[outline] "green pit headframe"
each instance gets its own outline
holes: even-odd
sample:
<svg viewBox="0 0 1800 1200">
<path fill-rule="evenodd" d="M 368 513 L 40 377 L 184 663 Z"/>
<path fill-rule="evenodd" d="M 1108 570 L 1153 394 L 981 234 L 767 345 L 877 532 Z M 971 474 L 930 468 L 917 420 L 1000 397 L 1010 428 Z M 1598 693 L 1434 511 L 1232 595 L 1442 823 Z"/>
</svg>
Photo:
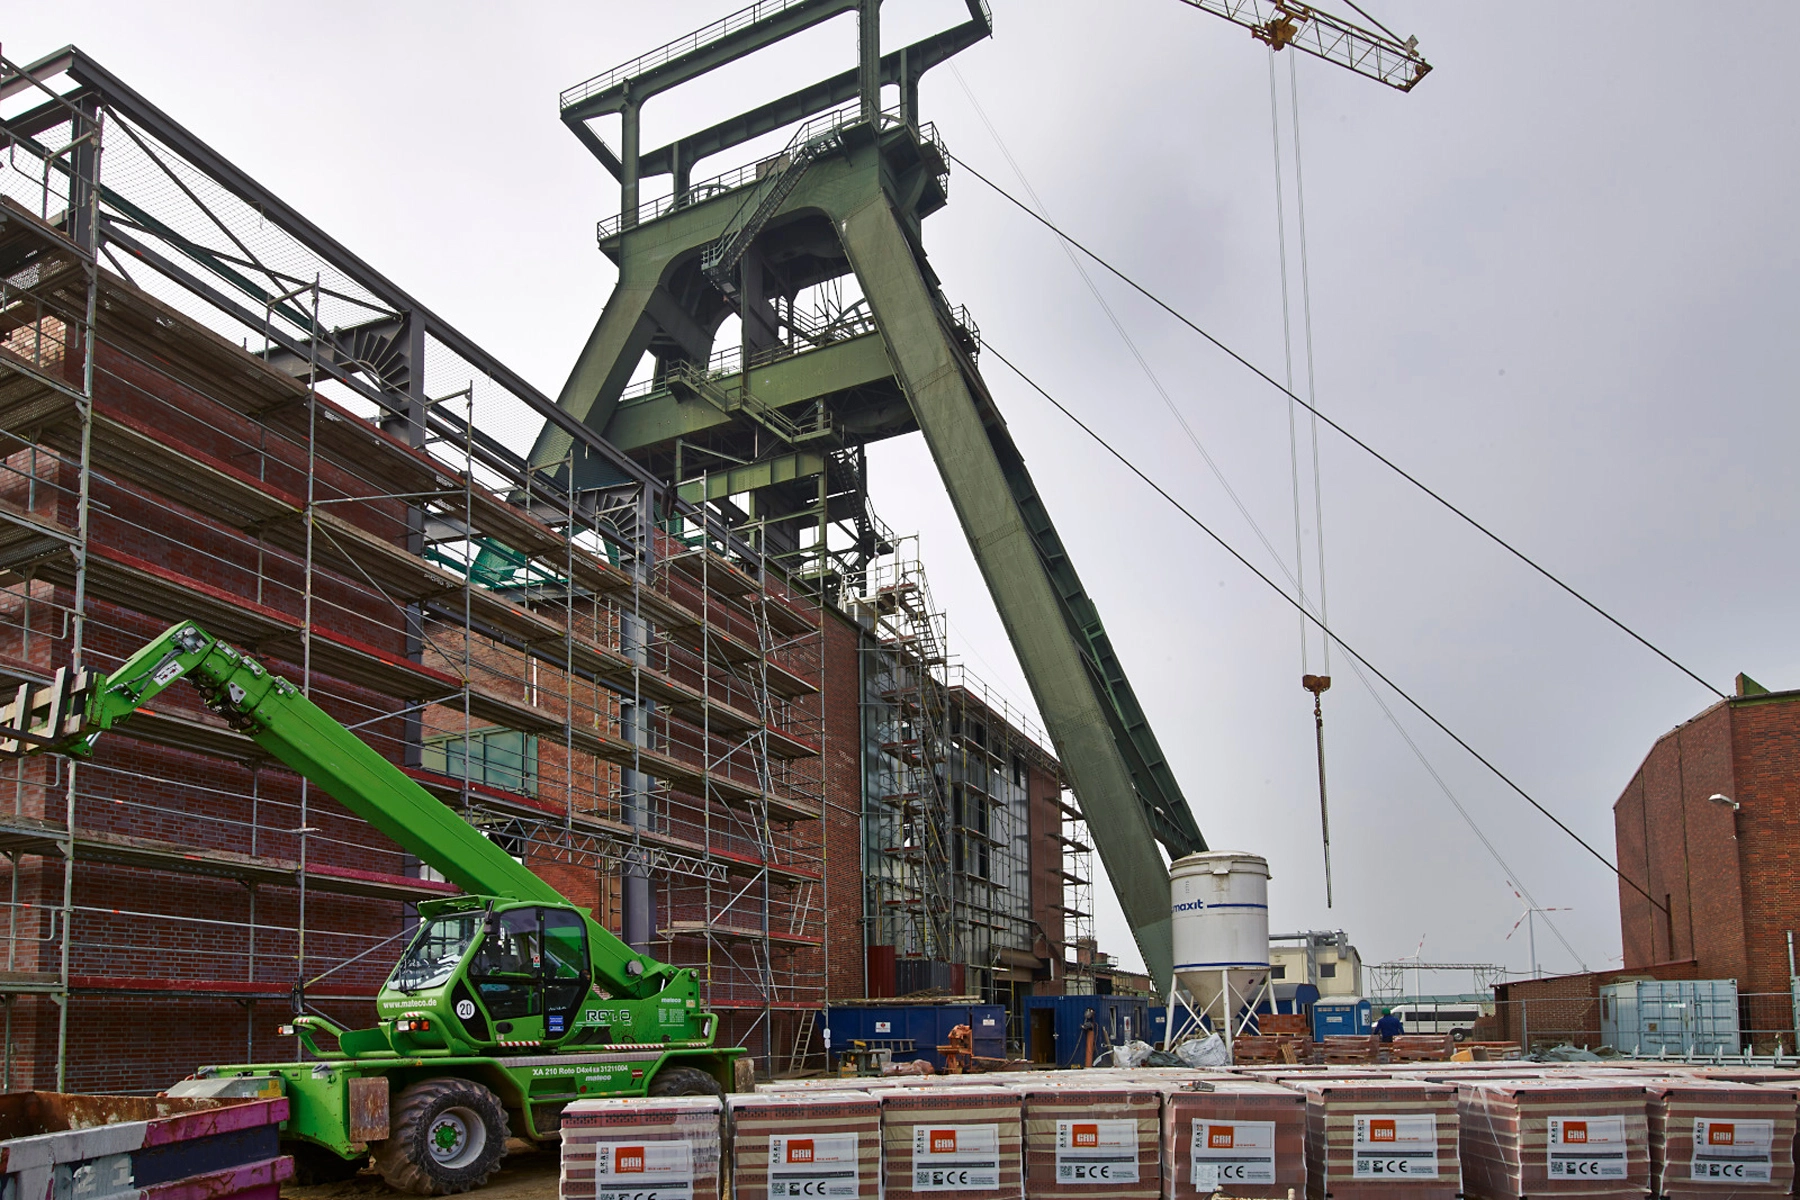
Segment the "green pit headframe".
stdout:
<svg viewBox="0 0 1800 1200">
<path fill-rule="evenodd" d="M 1172 972 L 1168 878 L 1157 842 L 1175 858 L 1207 847 L 1098 617 L 975 362 L 976 341 L 945 300 L 922 247 L 921 221 L 945 202 L 946 160 L 918 113 L 918 80 L 928 68 L 992 34 L 983 0 L 968 0 L 970 21 L 886 55 L 879 53 L 878 0 L 765 1 L 563 93 L 562 117 L 621 183 L 621 218 L 601 226 L 601 249 L 618 264 L 619 279 L 557 402 L 634 458 L 668 474 L 684 443 L 747 463 L 733 475 L 775 505 L 800 476 L 825 472 L 827 452 L 919 429 L 924 435 L 1153 980 L 1166 983 Z M 648 98 L 851 11 L 860 18 L 859 66 L 646 153 L 638 145 L 638 113 Z M 872 327 L 798 352 L 775 353 L 782 298 L 844 274 L 856 277 L 872 316 Z M 857 110 L 807 125 L 788 151 L 749 171 L 694 185 L 696 161 L 860 98 Z M 742 318 L 746 369 L 681 386 L 706 372 L 719 326 L 732 315 Z M 534 467 L 559 471 L 570 455 L 570 435 L 547 424 L 532 454 Z M 622 395 L 646 352 L 655 356 L 658 388 L 626 400 Z M 608 113 L 622 118 L 622 148 L 616 155 L 586 124 Z M 706 252 L 729 237 L 734 247 L 729 280 L 708 276 Z M 640 203 L 641 178 L 672 174 L 674 193 L 663 202 Z M 899 87 L 898 113 L 880 111 L 881 86 Z M 825 418 L 779 423 L 768 416 L 804 412 Z"/>
</svg>

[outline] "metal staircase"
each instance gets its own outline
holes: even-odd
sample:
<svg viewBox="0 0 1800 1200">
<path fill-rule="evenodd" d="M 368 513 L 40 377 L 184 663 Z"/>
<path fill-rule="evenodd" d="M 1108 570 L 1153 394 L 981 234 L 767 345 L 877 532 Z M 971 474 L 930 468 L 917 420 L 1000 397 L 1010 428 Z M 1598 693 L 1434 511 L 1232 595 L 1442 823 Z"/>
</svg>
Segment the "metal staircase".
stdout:
<svg viewBox="0 0 1800 1200">
<path fill-rule="evenodd" d="M 768 170 L 762 185 L 749 193 L 720 237 L 703 252 L 701 266 L 708 279 L 726 295 L 734 298 L 738 292 L 737 267 L 758 235 L 793 192 L 814 162 L 823 156 L 843 150 L 845 130 L 863 120 L 858 109 L 837 109 L 802 125 L 782 153 L 758 165 Z"/>
</svg>

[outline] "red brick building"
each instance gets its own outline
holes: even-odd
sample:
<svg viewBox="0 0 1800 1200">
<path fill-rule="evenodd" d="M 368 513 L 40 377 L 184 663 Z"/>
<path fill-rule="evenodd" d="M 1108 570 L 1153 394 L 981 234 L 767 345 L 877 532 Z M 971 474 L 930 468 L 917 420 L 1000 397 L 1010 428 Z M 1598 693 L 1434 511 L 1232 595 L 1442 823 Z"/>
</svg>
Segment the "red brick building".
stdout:
<svg viewBox="0 0 1800 1200">
<path fill-rule="evenodd" d="M 1000 999 L 1060 987 L 1073 900 L 1064 880 L 1070 822 L 1056 760 L 1012 718 L 970 690 L 953 700 L 940 658 L 934 700 L 959 714 L 913 762 L 941 783 L 935 824 L 878 785 L 871 765 L 896 751 L 879 733 L 909 702 L 878 687 L 870 665 L 898 651 L 871 611 L 881 589 L 788 570 L 733 525 L 589 432 L 562 463 L 528 463 L 522 450 L 556 405 L 79 52 L 33 67 L 54 97 L 0 125 L 9 154 L 46 157 L 42 173 L 0 172 L 0 691 L 44 683 L 64 667 L 106 671 L 175 622 L 189 619 L 255 653 L 431 792 L 629 941 L 698 973 L 725 1040 L 780 1068 L 807 1050 L 800 1014 L 869 988 L 868 945 L 962 973 L 960 985 Z M 0 766 L 3 1088 L 153 1091 L 207 1063 L 286 1059 L 295 1051 L 275 1030 L 301 1004 L 352 1027 L 372 1020 L 374 994 L 405 942 L 411 904 L 455 889 L 175 688 L 102 741 L 91 761 L 31 758 Z M 985 934 L 945 949 L 884 937 L 880 913 L 928 899 L 870 887 L 871 863 L 903 862 L 927 828 L 947 855 L 948 904 L 931 915 L 984 922 Z"/>
<path fill-rule="evenodd" d="M 1737 696 L 1717 703 L 1658 740 L 1614 806 L 1617 863 L 1626 881 L 1619 886 L 1624 967 L 1629 970 L 1692 959 L 1698 978 L 1737 979 L 1747 1029 L 1766 1031 L 1793 1029 L 1789 992 L 1789 936 L 1800 929 L 1800 691 L 1769 692 L 1740 675 Z"/>
</svg>

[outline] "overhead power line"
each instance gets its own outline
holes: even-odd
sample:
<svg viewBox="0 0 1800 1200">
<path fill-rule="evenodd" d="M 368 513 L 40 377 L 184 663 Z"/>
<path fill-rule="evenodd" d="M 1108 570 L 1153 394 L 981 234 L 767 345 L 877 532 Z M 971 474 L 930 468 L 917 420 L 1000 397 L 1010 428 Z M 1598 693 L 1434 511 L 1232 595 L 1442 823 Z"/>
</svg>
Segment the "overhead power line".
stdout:
<svg viewBox="0 0 1800 1200">
<path fill-rule="evenodd" d="M 1644 896 L 1655 909 L 1668 913 L 1667 907 L 1625 874 L 1608 858 L 1420 702 L 1331 629 L 1176 498 L 997 349 L 990 340 L 984 339 L 983 354 L 992 355 L 1200 530 L 1329 638 L 1456 744 L 1626 884 Z"/>
<path fill-rule="evenodd" d="M 1693 671 L 1405 469 L 1251 362 L 1244 356 L 1139 283 L 956 155 L 946 151 L 948 157 L 1007 201 L 1091 259 L 1115 277 L 1281 393 L 1308 410 L 1315 417 L 1524 564 L 1622 632 L 1717 697 L 1728 700 L 1727 694 Z"/>
</svg>

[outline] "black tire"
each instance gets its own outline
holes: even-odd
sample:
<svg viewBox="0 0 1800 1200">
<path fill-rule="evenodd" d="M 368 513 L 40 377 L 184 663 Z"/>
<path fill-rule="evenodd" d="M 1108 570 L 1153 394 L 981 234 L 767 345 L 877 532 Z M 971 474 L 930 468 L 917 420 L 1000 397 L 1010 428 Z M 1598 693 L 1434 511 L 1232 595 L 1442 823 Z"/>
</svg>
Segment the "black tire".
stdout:
<svg viewBox="0 0 1800 1200">
<path fill-rule="evenodd" d="M 1453 1040 L 1458 1043 L 1466 1040 L 1469 1031 L 1462 1029 L 1455 1029 L 1452 1033 Z"/>
<path fill-rule="evenodd" d="M 705 1072 L 693 1067 L 670 1065 L 661 1069 L 652 1080 L 647 1095 L 655 1097 L 682 1096 L 721 1096 L 725 1093 L 718 1081 Z"/>
<path fill-rule="evenodd" d="M 369 1162 L 366 1154 L 354 1159 L 345 1159 L 329 1149 L 310 1142 L 285 1143 L 280 1147 L 283 1153 L 291 1155 L 294 1160 L 293 1182 L 298 1186 L 310 1186 L 343 1182 L 352 1178 Z"/>
<path fill-rule="evenodd" d="M 504 1157 L 509 1130 L 507 1114 L 496 1096 L 484 1086 L 465 1079 L 446 1077 L 418 1082 L 401 1091 L 392 1109 L 389 1138 L 375 1145 L 374 1162 L 386 1182 L 397 1190 L 418 1195 L 452 1195 L 482 1187 Z"/>
</svg>

